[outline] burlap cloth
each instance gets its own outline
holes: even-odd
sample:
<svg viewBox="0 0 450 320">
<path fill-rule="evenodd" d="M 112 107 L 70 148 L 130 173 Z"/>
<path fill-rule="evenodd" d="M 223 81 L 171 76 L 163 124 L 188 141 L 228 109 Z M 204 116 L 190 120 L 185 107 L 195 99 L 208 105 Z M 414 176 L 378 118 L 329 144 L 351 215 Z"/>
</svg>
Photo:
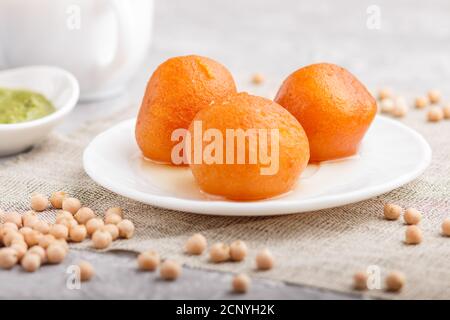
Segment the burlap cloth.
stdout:
<svg viewBox="0 0 450 320">
<path fill-rule="evenodd" d="M 134 109 L 127 115 L 89 125 L 71 136 L 52 135 L 48 140 L 28 152 L 0 163 L 0 208 L 7 210 L 28 210 L 30 193 L 37 191 L 48 194 L 56 190 L 64 190 L 80 198 L 84 204 L 102 213 L 109 206 L 120 206 L 125 208 L 127 216 L 136 223 L 137 231 L 134 239 L 115 241 L 109 250 L 122 250 L 139 251 L 154 247 L 165 257 L 174 258 L 192 267 L 235 272 L 246 272 L 256 277 L 262 277 L 352 293 L 352 274 L 358 270 L 365 270 L 368 265 L 380 266 L 383 278 L 389 270 L 401 270 L 407 276 L 407 285 L 400 294 L 393 294 L 380 290 L 370 290 L 363 294 L 374 297 L 395 298 L 450 298 L 450 239 L 440 236 L 440 229 L 443 219 L 450 215 L 450 121 L 433 124 L 425 122 L 425 112 L 411 111 L 403 121 L 422 133 L 429 142 L 433 150 L 433 162 L 424 174 L 417 180 L 388 194 L 355 204 L 315 212 L 269 217 L 226 217 L 198 215 L 155 208 L 114 194 L 96 184 L 84 173 L 81 158 L 84 147 L 95 134 L 123 118 L 134 114 Z M 202 232 L 211 243 L 217 241 L 231 242 L 236 239 L 245 240 L 251 249 L 248 259 L 243 263 L 212 264 L 208 262 L 207 255 L 192 257 L 183 254 L 183 244 L 193 232 Z M 406 207 L 413 206 L 423 211 L 424 217 L 421 226 L 424 232 L 424 242 L 416 246 L 407 246 L 403 242 L 405 228 L 402 221 L 389 222 L 382 218 L 383 204 L 389 200 Z M 270 271 L 260 272 L 254 270 L 254 254 L 261 247 L 269 247 L 276 257 L 277 267 Z M 87 250 L 90 246 L 90 241 L 73 247 Z M 52 219 L 55 213 L 50 211 L 42 214 L 45 218 Z"/>
</svg>

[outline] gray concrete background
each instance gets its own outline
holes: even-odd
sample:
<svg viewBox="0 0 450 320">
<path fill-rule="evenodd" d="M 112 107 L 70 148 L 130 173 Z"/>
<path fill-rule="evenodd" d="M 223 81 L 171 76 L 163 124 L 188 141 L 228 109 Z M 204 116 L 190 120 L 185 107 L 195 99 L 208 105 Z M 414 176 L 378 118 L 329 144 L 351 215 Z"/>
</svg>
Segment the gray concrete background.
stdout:
<svg viewBox="0 0 450 320">
<path fill-rule="evenodd" d="M 442 88 L 450 86 L 450 2 L 444 0 L 434 1 L 386 1 L 348 0 L 344 1 L 250 0 L 236 1 L 214 0 L 157 0 L 155 8 L 154 43 L 142 70 L 131 83 L 123 95 L 112 100 L 79 105 L 70 119 L 58 131 L 66 133 L 77 129 L 88 119 L 100 120 L 105 114 L 126 108 L 137 108 L 147 79 L 155 67 L 170 56 L 194 53 L 209 56 L 225 64 L 234 74 L 240 89 L 272 98 L 283 78 L 300 66 L 321 61 L 333 62 L 348 68 L 372 89 L 387 85 L 403 91 L 408 97 L 408 92 L 423 92 L 434 87 Z M 355 296 L 264 280 L 254 280 L 252 289 L 247 295 L 235 295 L 230 292 L 231 274 L 184 268 L 183 275 L 177 282 L 169 283 L 160 280 L 156 273 L 137 272 L 135 256 L 127 253 L 100 253 L 72 251 L 63 265 L 46 266 L 34 274 L 28 274 L 17 268 L 11 271 L 0 271 L 0 298 L 99 299 L 103 298 L 148 299 L 339 299 L 359 298 Z M 90 260 L 97 270 L 97 276 L 90 282 L 82 285 L 81 290 L 68 290 L 66 268 L 81 259 Z M 369 5 L 377 5 L 381 14 L 381 29 L 368 29 L 367 24 Z M 256 72 L 264 74 L 267 80 L 263 85 L 256 87 L 250 84 L 251 75 Z"/>
</svg>

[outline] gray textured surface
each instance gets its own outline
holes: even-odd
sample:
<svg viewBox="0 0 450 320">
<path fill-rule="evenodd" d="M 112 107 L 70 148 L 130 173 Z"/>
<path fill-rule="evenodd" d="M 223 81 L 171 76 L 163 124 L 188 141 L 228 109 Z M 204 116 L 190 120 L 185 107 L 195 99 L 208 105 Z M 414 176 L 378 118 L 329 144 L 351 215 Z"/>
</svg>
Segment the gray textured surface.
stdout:
<svg viewBox="0 0 450 320">
<path fill-rule="evenodd" d="M 122 96 L 107 102 L 79 105 L 71 118 L 59 129 L 65 133 L 75 129 L 88 119 L 100 119 L 106 113 L 123 108 L 136 107 L 150 72 L 166 58 L 175 55 L 194 53 L 213 57 L 228 66 L 235 76 L 240 89 L 267 96 L 273 96 L 277 87 L 285 76 L 300 66 L 319 61 L 330 61 L 347 67 L 372 89 L 385 84 L 403 90 L 423 92 L 429 88 L 449 86 L 450 18 L 450 2 L 443 0 L 430 2 L 416 1 L 368 1 L 364 0 L 338 1 L 298 1 L 294 0 L 274 1 L 250 0 L 240 1 L 205 0 L 161 0 L 156 2 L 154 45 L 142 71 L 130 85 L 128 91 Z M 0 298 L 115 298 L 196 299 L 206 298 L 303 299 L 353 298 L 353 296 L 262 280 L 255 280 L 251 292 L 246 295 L 234 295 L 230 293 L 230 274 L 187 269 L 179 281 L 172 283 L 166 283 L 158 279 L 157 274 L 137 272 L 133 255 L 122 253 L 101 254 L 89 252 L 72 251 L 65 263 L 59 266 L 47 266 L 36 274 L 27 274 L 17 268 L 10 272 L 0 271 Z M 66 267 L 82 258 L 91 261 L 97 270 L 97 277 L 91 282 L 83 285 L 81 290 L 70 290 L 66 288 Z M 366 25 L 366 9 L 374 3 L 381 9 L 381 30 L 369 30 Z M 262 72 L 268 81 L 259 87 L 252 87 L 248 81 L 254 72 Z"/>
</svg>

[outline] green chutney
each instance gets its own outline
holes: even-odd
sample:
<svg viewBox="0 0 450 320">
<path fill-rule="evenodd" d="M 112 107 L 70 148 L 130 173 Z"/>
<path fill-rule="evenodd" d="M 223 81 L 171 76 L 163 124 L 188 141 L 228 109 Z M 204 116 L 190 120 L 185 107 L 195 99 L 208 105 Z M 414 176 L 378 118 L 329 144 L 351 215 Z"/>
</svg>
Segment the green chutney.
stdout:
<svg viewBox="0 0 450 320">
<path fill-rule="evenodd" d="M 29 121 L 41 118 L 50 114 L 56 110 L 52 103 L 43 95 L 39 93 L 27 90 L 13 89 L 0 88 L 0 124 L 11 124 Z"/>
</svg>

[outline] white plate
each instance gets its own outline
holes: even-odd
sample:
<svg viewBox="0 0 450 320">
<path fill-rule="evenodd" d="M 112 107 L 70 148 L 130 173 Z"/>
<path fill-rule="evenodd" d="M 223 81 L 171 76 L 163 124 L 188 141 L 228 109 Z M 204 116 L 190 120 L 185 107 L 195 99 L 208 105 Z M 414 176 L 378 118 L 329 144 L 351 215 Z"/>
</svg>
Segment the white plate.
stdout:
<svg viewBox="0 0 450 320">
<path fill-rule="evenodd" d="M 272 199 L 248 202 L 230 201 L 211 197 L 200 192 L 189 169 L 152 163 L 143 159 L 137 146 L 134 135 L 135 119 L 125 121 L 98 135 L 85 150 L 83 159 L 86 172 L 91 178 L 104 187 L 123 196 L 148 204 L 164 208 L 202 214 L 246 216 L 258 216 L 305 212 L 344 205 L 367 199 L 395 189 L 419 176 L 429 164 L 431 159 L 431 149 L 421 135 L 397 121 L 377 116 L 363 142 L 358 155 L 348 159 L 308 166 L 294 190 L 287 194 Z"/>
</svg>

